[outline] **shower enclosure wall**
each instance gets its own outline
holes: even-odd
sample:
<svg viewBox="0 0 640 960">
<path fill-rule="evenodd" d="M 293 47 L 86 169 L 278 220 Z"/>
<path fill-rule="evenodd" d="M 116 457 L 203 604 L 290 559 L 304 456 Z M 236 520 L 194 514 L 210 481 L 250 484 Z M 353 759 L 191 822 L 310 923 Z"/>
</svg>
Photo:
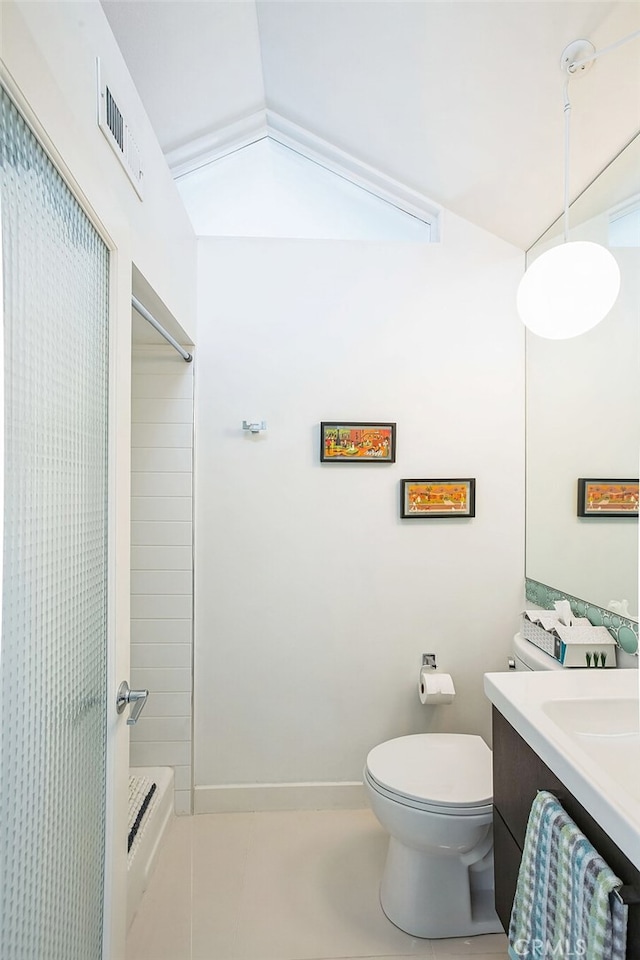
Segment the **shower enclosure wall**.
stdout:
<svg viewBox="0 0 640 960">
<path fill-rule="evenodd" d="M 175 813 L 191 814 L 192 776 L 193 528 L 193 399 L 194 363 L 187 363 L 168 345 L 134 344 L 132 360 L 131 667 L 131 686 L 150 689 L 150 696 L 138 723 L 131 728 L 130 762 L 132 767 L 172 766 L 175 773 Z"/>
</svg>

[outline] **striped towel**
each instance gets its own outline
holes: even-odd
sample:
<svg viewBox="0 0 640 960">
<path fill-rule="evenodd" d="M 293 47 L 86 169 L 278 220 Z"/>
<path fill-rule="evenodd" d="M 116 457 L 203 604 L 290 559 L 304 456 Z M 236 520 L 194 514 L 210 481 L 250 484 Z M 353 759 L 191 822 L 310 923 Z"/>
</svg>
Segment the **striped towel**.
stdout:
<svg viewBox="0 0 640 960">
<path fill-rule="evenodd" d="M 569 817 L 554 796 L 540 790 L 531 808 L 509 930 L 509 957 L 513 960 L 539 960 L 550 957 L 579 957 L 583 960 L 625 960 L 626 948 L 627 908 L 613 892 L 622 885 L 620 881 Z"/>
</svg>

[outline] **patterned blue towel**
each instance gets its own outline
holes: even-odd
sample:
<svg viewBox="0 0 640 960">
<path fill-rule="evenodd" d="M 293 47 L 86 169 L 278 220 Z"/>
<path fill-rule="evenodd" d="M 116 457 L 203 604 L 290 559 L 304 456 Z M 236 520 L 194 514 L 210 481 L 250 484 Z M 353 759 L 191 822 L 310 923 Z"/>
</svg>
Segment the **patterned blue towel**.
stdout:
<svg viewBox="0 0 640 960">
<path fill-rule="evenodd" d="M 539 960 L 550 957 L 576 957 L 585 960 L 626 960 L 627 908 L 613 892 L 621 886 L 620 881 L 569 817 L 553 795 L 540 790 L 531 808 L 509 930 L 509 957 L 513 960 Z"/>
</svg>

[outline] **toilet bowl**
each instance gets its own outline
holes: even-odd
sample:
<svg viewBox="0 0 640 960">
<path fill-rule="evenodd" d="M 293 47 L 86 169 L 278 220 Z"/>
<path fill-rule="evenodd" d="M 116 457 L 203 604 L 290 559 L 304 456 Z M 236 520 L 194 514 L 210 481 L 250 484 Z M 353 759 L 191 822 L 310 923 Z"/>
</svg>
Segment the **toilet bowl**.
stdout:
<svg viewBox="0 0 640 960">
<path fill-rule="evenodd" d="M 368 755 L 364 773 L 364 783 L 372 810 L 390 836 L 387 857 L 380 887 L 380 900 L 383 911 L 396 926 L 415 937 L 428 938 L 457 937 L 502 932 L 502 927 L 495 912 L 493 888 L 492 777 L 492 753 L 480 736 L 459 734 L 416 734 L 391 740 L 374 747 Z"/>
</svg>

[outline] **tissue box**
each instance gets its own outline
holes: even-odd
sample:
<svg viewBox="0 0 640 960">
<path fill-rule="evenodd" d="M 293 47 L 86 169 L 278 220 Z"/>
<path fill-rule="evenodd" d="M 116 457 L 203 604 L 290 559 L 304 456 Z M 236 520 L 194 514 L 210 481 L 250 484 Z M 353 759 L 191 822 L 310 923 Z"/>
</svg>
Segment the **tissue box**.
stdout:
<svg viewBox="0 0 640 960">
<path fill-rule="evenodd" d="M 602 626 L 593 626 L 587 618 L 575 618 L 571 627 L 562 624 L 558 615 L 553 611 L 525 611 L 523 614 L 521 632 L 523 637 L 553 657 L 565 667 L 581 667 L 594 666 L 610 668 L 616 666 L 616 643 L 607 629 Z"/>
<path fill-rule="evenodd" d="M 524 614 L 522 620 L 521 633 L 523 637 L 548 654 L 554 657 L 555 641 L 554 636 L 538 624 L 532 622 Z"/>
<path fill-rule="evenodd" d="M 616 644 L 608 630 L 604 626 L 576 627 L 559 626 L 553 629 L 557 635 L 555 640 L 553 656 L 566 667 L 585 667 L 589 666 L 604 667 L 616 667 Z"/>
</svg>

